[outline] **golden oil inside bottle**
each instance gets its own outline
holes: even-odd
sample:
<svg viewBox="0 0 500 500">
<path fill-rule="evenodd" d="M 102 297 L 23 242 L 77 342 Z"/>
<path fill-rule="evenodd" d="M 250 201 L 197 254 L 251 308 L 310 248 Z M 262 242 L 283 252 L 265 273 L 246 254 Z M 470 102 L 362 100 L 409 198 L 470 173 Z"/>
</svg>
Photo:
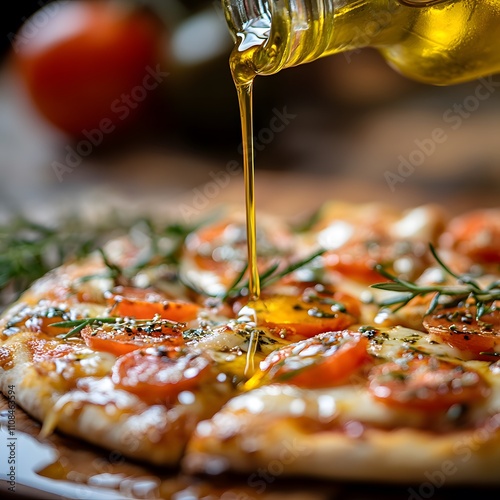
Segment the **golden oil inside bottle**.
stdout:
<svg viewBox="0 0 500 500">
<path fill-rule="evenodd" d="M 403 73 L 410 78 L 432 84 L 445 85 L 468 81 L 500 71 L 500 38 L 497 31 L 500 26 L 500 0 L 454 0 L 428 7 L 419 8 L 402 6 L 396 17 L 396 26 L 387 30 L 385 35 L 381 32 L 380 40 L 377 44 L 384 57 Z"/>
<path fill-rule="evenodd" d="M 293 3 L 269 1 L 259 2 L 260 10 L 239 26 L 228 17 L 229 25 L 237 41 L 230 62 L 233 73 L 239 82 L 250 81 L 256 74 L 269 75 L 288 67 L 309 62 L 324 56 L 368 46 L 377 48 L 389 63 L 409 78 L 431 84 L 446 85 L 468 81 L 500 71 L 500 39 L 497 32 L 500 22 L 500 0 L 332 0 L 297 0 Z M 238 0 L 226 0 L 230 4 Z"/>
</svg>

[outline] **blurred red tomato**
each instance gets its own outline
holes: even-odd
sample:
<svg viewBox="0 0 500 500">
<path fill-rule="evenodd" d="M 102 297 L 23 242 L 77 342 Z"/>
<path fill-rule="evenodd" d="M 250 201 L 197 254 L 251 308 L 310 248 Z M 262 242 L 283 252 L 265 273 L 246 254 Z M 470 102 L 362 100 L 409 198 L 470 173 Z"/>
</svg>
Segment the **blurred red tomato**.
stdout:
<svg viewBox="0 0 500 500">
<path fill-rule="evenodd" d="M 42 115 L 61 130 L 74 136 L 80 136 L 91 130 L 98 129 L 106 133 L 124 125 L 130 125 L 139 114 L 142 102 L 147 98 L 149 92 L 159 86 L 166 75 L 161 66 L 161 53 L 162 25 L 153 15 L 144 10 L 133 9 L 130 4 L 105 1 L 80 0 L 76 1 L 59 1 L 47 4 L 26 21 L 12 41 L 14 62 L 34 103 Z"/>
</svg>

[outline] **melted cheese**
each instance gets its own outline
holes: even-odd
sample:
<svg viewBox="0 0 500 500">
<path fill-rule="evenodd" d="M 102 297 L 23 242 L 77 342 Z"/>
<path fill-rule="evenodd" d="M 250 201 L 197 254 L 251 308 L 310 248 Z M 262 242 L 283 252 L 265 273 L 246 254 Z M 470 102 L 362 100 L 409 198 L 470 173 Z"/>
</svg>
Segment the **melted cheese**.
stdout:
<svg viewBox="0 0 500 500">
<path fill-rule="evenodd" d="M 307 417 L 313 421 L 327 424 L 353 432 L 352 423 L 356 422 L 363 426 L 367 425 L 385 428 L 428 428 L 441 429 L 453 427 L 452 415 L 443 414 L 436 415 L 390 406 L 374 399 L 368 391 L 365 381 L 361 379 L 350 384 L 324 389 L 305 389 L 285 384 L 264 385 L 232 399 L 223 410 L 223 414 L 230 413 L 236 415 L 241 412 L 256 415 L 268 415 L 270 419 Z M 417 330 L 401 327 L 380 329 L 371 341 L 369 351 L 372 355 L 390 360 L 400 358 L 402 351 L 421 352 L 451 360 L 479 371 L 492 387 L 491 396 L 468 411 L 466 418 L 460 425 L 481 421 L 486 411 L 490 416 L 500 411 L 500 379 L 490 370 L 488 362 L 460 360 L 458 351 L 446 344 L 439 344 L 430 340 L 429 335 Z"/>
</svg>

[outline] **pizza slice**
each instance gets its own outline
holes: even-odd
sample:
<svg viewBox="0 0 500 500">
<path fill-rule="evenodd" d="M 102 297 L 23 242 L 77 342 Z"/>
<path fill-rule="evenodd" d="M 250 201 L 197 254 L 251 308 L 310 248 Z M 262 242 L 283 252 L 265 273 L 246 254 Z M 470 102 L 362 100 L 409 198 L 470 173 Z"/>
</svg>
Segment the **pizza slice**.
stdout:
<svg viewBox="0 0 500 500">
<path fill-rule="evenodd" d="M 5 395 L 13 387 L 18 404 L 31 415 L 43 423 L 42 433 L 47 434 L 56 429 L 127 456 L 157 464 L 177 465 L 196 422 L 210 416 L 233 395 L 233 383 L 221 372 L 208 353 L 188 344 L 190 326 L 201 307 L 187 300 L 173 299 L 159 290 L 114 286 L 109 279 L 101 276 L 107 266 L 92 265 L 100 260 L 93 257 L 89 260 L 63 266 L 38 282 L 28 291 L 3 315 L 0 354 L 0 386 Z"/>
<path fill-rule="evenodd" d="M 294 475 L 327 479 L 413 484 L 428 480 L 428 476 L 437 473 L 445 475 L 447 484 L 498 484 L 497 464 L 500 459 L 500 385 L 496 364 L 475 360 L 463 361 L 456 350 L 444 342 L 438 343 L 423 332 L 400 327 L 388 328 L 363 328 L 323 334 L 276 350 L 261 364 L 260 371 L 247 383 L 248 391 L 231 400 L 211 418 L 198 424 L 183 461 L 184 469 L 191 473 L 212 473 L 215 463 L 217 471 L 229 470 L 247 474 L 256 485 L 263 475 Z"/>
</svg>

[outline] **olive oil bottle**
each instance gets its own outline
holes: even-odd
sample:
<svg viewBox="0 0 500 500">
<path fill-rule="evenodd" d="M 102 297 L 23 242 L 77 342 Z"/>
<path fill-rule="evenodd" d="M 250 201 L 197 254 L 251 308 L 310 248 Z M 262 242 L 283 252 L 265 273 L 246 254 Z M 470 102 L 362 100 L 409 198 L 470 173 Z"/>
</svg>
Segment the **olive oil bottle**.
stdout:
<svg viewBox="0 0 500 500">
<path fill-rule="evenodd" d="M 231 66 L 234 76 L 241 81 L 248 81 L 256 75 L 271 75 L 285 68 L 309 62 L 324 56 L 369 46 L 378 49 L 389 63 L 408 78 L 430 84 L 445 85 L 463 82 L 500 71 L 500 0 L 223 0 L 226 18 L 236 43 L 231 58 Z"/>
</svg>

